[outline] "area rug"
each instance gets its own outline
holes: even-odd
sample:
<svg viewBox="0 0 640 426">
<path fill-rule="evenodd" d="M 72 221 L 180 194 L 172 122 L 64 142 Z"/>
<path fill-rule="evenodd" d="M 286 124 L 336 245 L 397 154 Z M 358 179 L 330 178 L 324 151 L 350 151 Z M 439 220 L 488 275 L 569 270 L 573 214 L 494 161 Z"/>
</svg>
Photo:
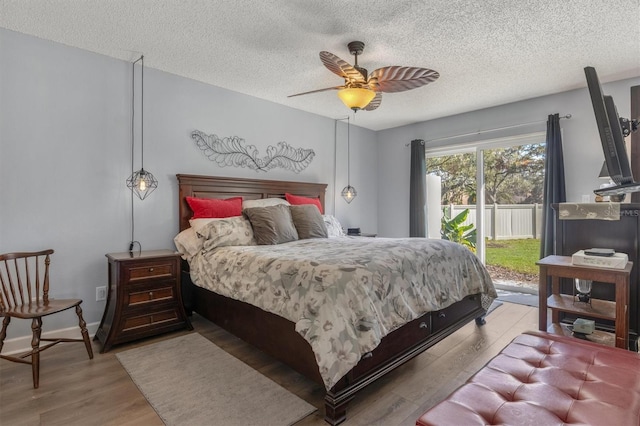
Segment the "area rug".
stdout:
<svg viewBox="0 0 640 426">
<path fill-rule="evenodd" d="M 256 371 L 197 333 L 193 333 L 118 353 L 117 357 L 134 382 L 165 424 L 170 426 L 179 425 L 288 425 L 296 422 L 317 409 Z"/>
</svg>

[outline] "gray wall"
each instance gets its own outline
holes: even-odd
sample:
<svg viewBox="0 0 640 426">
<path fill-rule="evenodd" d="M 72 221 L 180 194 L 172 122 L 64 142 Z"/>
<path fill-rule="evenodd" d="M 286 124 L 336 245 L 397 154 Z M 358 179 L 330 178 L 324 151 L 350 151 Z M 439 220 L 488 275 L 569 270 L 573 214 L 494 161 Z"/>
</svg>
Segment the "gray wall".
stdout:
<svg viewBox="0 0 640 426">
<path fill-rule="evenodd" d="M 593 192 L 602 182 L 597 178 L 604 159 L 587 88 L 562 93 L 419 123 L 378 132 L 378 201 L 378 231 L 381 236 L 404 237 L 409 235 L 409 182 L 410 148 L 405 146 L 413 139 L 428 140 L 539 121 L 539 123 L 476 136 L 477 140 L 510 136 L 547 130 L 545 120 L 549 114 L 572 115 L 570 120 L 561 120 L 565 166 L 566 187 L 568 201 L 581 202 L 583 195 L 589 195 L 593 201 Z M 620 115 L 629 118 L 630 114 L 630 86 L 640 85 L 640 78 L 603 84 L 603 91 L 613 96 Z M 427 143 L 427 146 L 443 146 L 472 141 L 474 137 L 462 137 L 440 142 Z M 576 73 L 584 73 L 581 68 Z"/>
<path fill-rule="evenodd" d="M 95 287 L 107 285 L 107 265 L 105 253 L 126 251 L 131 237 L 131 203 L 125 180 L 131 173 L 130 154 L 131 64 L 71 47 L 0 29 L 0 238 L 0 252 L 55 248 L 52 264 L 53 296 L 57 298 L 82 298 L 87 323 L 100 321 L 105 302 L 95 302 Z M 335 184 L 339 192 L 346 184 L 346 125 L 332 120 L 148 68 L 145 72 L 145 167 L 159 179 L 159 188 L 144 201 L 135 199 L 135 239 L 141 242 L 143 249 L 174 249 L 173 238 L 178 230 L 176 173 L 328 183 L 326 211 L 334 212 L 334 138 L 337 133 L 338 163 Z M 280 169 L 257 173 L 243 168 L 221 168 L 203 156 L 189 136 L 196 129 L 221 136 L 240 136 L 264 155 L 268 146 L 283 140 L 295 147 L 311 148 L 317 154 L 309 167 L 299 174 Z M 358 226 L 369 232 L 377 232 L 376 132 L 351 125 L 351 183 L 360 194 L 349 206 L 337 195 L 335 214 L 345 227 Z M 44 331 L 74 326 L 77 322 L 73 313 L 64 313 L 45 321 Z M 26 321 L 14 321 L 7 338 L 30 335 L 30 328 Z M 139 143 L 138 139 L 135 168 L 139 168 Z"/>
</svg>

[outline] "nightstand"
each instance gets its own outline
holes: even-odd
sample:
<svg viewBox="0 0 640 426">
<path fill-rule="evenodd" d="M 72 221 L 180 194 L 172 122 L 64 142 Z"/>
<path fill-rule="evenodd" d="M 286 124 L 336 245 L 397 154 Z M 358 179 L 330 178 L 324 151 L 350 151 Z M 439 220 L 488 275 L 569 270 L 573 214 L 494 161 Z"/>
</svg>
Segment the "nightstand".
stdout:
<svg viewBox="0 0 640 426">
<path fill-rule="evenodd" d="M 109 285 L 107 300 L 101 323 L 94 337 L 102 343 L 101 353 L 108 351 L 114 345 L 183 328 L 193 329 L 185 313 L 181 297 L 180 280 L 180 255 L 170 250 L 156 250 L 130 254 L 129 252 L 107 254 L 108 263 Z"/>
</svg>

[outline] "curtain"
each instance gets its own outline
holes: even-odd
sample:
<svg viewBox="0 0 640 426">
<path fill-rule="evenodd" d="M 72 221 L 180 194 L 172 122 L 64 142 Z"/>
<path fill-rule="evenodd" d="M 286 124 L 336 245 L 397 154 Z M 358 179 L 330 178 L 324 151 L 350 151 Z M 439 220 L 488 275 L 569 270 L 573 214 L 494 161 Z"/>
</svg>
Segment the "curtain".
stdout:
<svg viewBox="0 0 640 426">
<path fill-rule="evenodd" d="M 426 170 L 425 145 L 424 140 L 411 140 L 411 156 L 410 179 L 410 237 L 426 237 L 426 215 L 425 211 L 426 199 Z"/>
<path fill-rule="evenodd" d="M 540 259 L 555 253 L 555 229 L 551 205 L 566 201 L 565 180 L 564 171 L 562 141 L 559 114 L 548 115 L 546 141 L 545 174 L 543 193 L 542 227 L 540 251 Z"/>
</svg>

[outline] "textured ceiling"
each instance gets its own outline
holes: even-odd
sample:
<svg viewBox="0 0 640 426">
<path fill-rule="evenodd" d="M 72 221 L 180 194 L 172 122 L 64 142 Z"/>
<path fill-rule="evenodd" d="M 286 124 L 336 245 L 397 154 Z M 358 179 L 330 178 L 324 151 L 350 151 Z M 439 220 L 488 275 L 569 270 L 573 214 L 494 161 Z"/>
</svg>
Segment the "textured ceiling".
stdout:
<svg viewBox="0 0 640 426">
<path fill-rule="evenodd" d="M 349 112 L 333 91 L 292 98 L 286 95 L 343 84 L 342 79 L 324 68 L 317 55 L 325 49 L 353 64 L 345 44 L 356 39 L 367 44 L 358 64 L 371 71 L 382 66 L 396 65 L 426 67 L 438 71 L 441 76 L 436 82 L 407 92 L 384 94 L 382 104 L 378 110 L 357 112 L 354 124 L 378 130 L 578 88 L 586 86 L 583 69 L 587 64 L 595 67 L 602 82 L 640 76 L 640 0 L 306 0 L 0 0 L 0 26 L 12 30 L 129 61 L 144 53 L 146 66 L 197 80 L 331 118 L 343 117 Z"/>
</svg>

